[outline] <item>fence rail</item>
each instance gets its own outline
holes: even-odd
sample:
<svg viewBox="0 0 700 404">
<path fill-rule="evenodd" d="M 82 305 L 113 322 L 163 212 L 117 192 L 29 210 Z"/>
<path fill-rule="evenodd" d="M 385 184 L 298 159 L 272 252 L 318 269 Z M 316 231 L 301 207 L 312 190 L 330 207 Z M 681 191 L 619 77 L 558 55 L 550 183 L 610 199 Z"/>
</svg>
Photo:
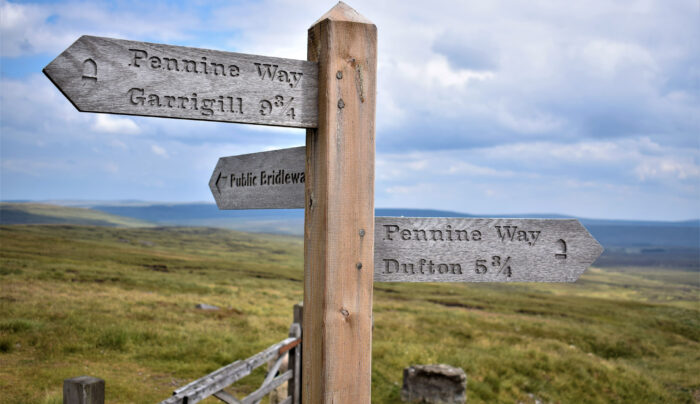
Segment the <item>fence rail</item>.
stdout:
<svg viewBox="0 0 700 404">
<path fill-rule="evenodd" d="M 289 337 L 244 360 L 238 360 L 186 385 L 175 390 L 172 397 L 162 401 L 160 404 L 193 404 L 211 396 L 230 404 L 259 404 L 262 398 L 284 383 L 288 382 L 288 395 L 280 404 L 300 404 L 301 364 L 301 318 L 303 309 L 301 305 L 294 305 L 294 322 L 290 328 Z M 238 399 L 224 389 L 239 380 L 251 374 L 253 370 L 275 359 L 274 364 L 269 369 L 266 377 L 259 388 L 244 398 Z M 288 370 L 278 375 L 280 367 L 288 355 Z"/>
</svg>

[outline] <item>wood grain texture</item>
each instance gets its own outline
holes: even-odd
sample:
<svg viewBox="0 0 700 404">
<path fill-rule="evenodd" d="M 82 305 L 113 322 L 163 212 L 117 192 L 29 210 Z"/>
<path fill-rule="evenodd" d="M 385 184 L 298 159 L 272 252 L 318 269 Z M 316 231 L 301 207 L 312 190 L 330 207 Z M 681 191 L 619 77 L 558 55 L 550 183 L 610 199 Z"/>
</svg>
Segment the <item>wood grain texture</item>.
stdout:
<svg viewBox="0 0 700 404">
<path fill-rule="evenodd" d="M 305 160 L 305 146 L 292 148 L 220 158 L 210 179 L 209 186 L 219 209 L 229 210 L 236 209 L 275 209 L 304 208 Z"/>
<path fill-rule="evenodd" d="M 576 219 L 499 219 L 427 218 L 377 217 L 375 221 L 375 281 L 382 282 L 574 282 L 596 260 L 603 250 L 601 246 Z"/>
<path fill-rule="evenodd" d="M 317 127 L 317 64 L 313 62 L 124 40 L 90 36 L 82 36 L 42 70 L 67 98 L 81 111 L 229 122 L 308 128 Z"/>
<path fill-rule="evenodd" d="M 317 130 L 307 130 L 306 149 L 307 153 L 306 180 L 304 307 L 303 339 L 302 399 L 305 404 L 329 403 L 370 404 L 371 382 L 371 320 L 372 310 L 373 260 L 376 61 L 376 27 L 364 19 L 359 20 L 355 11 L 341 2 L 308 30 L 308 60 L 319 63 L 319 122 Z"/>
</svg>

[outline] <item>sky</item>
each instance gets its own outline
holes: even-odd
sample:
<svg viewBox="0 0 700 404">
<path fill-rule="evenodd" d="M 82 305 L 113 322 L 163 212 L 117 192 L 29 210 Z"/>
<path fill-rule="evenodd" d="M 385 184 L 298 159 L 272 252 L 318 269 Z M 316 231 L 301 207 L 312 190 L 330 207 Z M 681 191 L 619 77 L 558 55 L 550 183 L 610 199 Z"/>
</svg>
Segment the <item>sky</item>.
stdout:
<svg viewBox="0 0 700 404">
<path fill-rule="evenodd" d="M 556 213 L 592 218 L 664 220 L 700 218 L 700 2 L 693 0 L 481 1 L 349 0 L 348 4 L 378 26 L 375 207 L 440 209 L 476 214 Z M 86 113 L 78 112 L 40 70 L 83 34 L 305 60 L 308 28 L 336 3 L 332 1 L 276 0 L 246 1 L 0 1 L 0 200 L 136 200 L 170 202 L 214 201 L 207 184 L 219 157 L 304 145 L 306 132 L 300 129 Z"/>
</svg>

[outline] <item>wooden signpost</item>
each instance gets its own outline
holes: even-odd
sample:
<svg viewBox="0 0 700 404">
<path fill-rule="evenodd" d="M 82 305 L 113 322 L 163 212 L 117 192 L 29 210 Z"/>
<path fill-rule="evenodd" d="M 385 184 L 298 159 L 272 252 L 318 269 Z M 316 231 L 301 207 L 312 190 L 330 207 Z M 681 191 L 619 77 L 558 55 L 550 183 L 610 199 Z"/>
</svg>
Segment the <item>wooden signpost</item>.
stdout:
<svg viewBox="0 0 700 404">
<path fill-rule="evenodd" d="M 82 36 L 42 70 L 46 75 L 75 106 L 79 111 L 122 114 L 309 128 L 317 126 L 317 83 L 318 65 L 313 62 L 227 52 L 89 36 Z"/>
<path fill-rule="evenodd" d="M 375 281 L 384 282 L 574 282 L 602 252 L 602 248 L 576 219 L 482 219 L 460 218 L 409 218 L 377 217 L 375 224 Z"/>
<path fill-rule="evenodd" d="M 210 188 L 219 209 L 247 209 L 304 208 L 305 172 L 305 146 L 293 148 L 220 158 L 215 168 L 209 183 Z"/>
<path fill-rule="evenodd" d="M 377 48 L 377 27 L 341 1 L 308 30 L 308 62 L 286 59 L 87 36 L 81 37 L 43 70 L 48 77 L 80 111 L 205 120 L 307 128 L 305 147 L 221 158 L 208 184 L 220 209 L 305 208 L 304 287 L 302 398 L 305 404 L 328 403 L 369 404 L 371 393 L 372 282 L 502 282 L 513 281 L 544 282 L 575 281 L 603 250 L 577 220 L 406 218 L 374 218 L 374 174 Z"/>
</svg>

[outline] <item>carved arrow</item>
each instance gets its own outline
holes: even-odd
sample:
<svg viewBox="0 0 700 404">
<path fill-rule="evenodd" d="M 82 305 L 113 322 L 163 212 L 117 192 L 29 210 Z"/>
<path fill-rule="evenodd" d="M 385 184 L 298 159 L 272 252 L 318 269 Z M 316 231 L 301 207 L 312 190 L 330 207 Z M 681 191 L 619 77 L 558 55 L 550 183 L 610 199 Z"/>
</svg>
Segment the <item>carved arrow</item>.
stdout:
<svg viewBox="0 0 700 404">
<path fill-rule="evenodd" d="M 220 171 L 219 174 L 216 180 L 215 185 L 218 193 L 220 194 L 221 192 L 219 185 L 219 181 L 220 181 L 222 177 L 222 173 Z"/>
</svg>

